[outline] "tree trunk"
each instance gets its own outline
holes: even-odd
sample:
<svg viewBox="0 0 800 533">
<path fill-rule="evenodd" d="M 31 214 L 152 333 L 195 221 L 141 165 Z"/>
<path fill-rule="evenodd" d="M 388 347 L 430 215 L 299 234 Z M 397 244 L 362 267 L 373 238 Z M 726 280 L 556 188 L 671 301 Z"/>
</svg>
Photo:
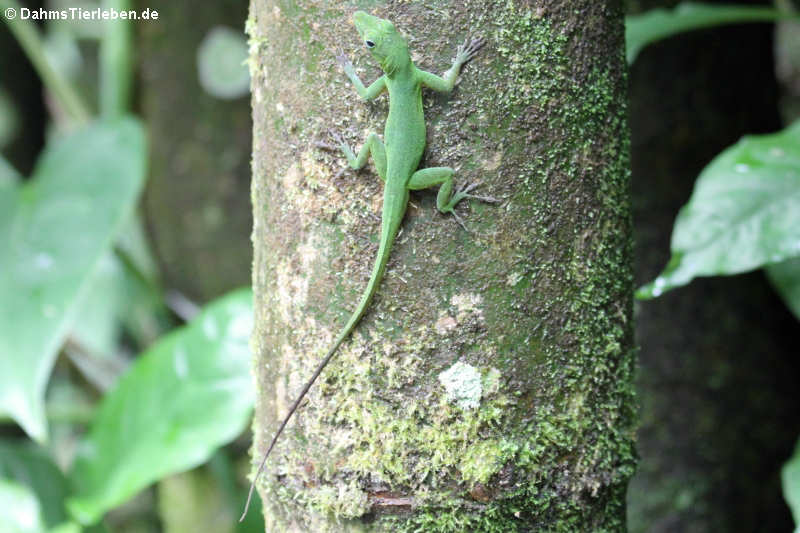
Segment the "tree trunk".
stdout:
<svg viewBox="0 0 800 533">
<path fill-rule="evenodd" d="M 503 199 L 499 206 L 465 202 L 457 208 L 471 232 L 436 211 L 434 191 L 414 193 L 377 297 L 351 339 L 343 345 L 280 440 L 258 487 L 264 501 L 267 531 L 570 531 L 625 531 L 625 488 L 633 470 L 633 367 L 631 309 L 631 247 L 626 90 L 621 4 L 611 0 L 379 3 L 372 13 L 391 20 L 408 37 L 413 60 L 421 68 L 441 73 L 448 68 L 457 46 L 469 35 L 483 35 L 488 44 L 464 70 L 454 93 L 445 96 L 423 91 L 428 133 L 428 152 L 421 166 L 455 166 L 457 185 L 483 181 L 480 192 Z M 253 338 L 258 386 L 254 456 L 259 459 L 291 402 L 345 322 L 364 289 L 377 247 L 383 186 L 372 168 L 339 174 L 345 159 L 315 146 L 333 131 L 360 147 L 368 130 L 382 131 L 387 111 L 387 97 L 363 104 L 334 60 L 340 48 L 353 60 L 362 79 L 372 81 L 380 74 L 350 23 L 351 12 L 327 2 L 252 0 L 250 20 L 254 126 L 253 177 L 256 329 Z"/>
</svg>

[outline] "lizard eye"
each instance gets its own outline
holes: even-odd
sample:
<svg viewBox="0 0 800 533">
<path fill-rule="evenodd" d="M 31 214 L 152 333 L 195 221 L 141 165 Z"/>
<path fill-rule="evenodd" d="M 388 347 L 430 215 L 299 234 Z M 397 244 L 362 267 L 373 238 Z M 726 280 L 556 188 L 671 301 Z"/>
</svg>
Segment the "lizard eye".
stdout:
<svg viewBox="0 0 800 533">
<path fill-rule="evenodd" d="M 366 40 L 365 43 L 367 47 L 371 48 L 375 46 L 375 44 L 374 42 L 370 40 Z"/>
</svg>

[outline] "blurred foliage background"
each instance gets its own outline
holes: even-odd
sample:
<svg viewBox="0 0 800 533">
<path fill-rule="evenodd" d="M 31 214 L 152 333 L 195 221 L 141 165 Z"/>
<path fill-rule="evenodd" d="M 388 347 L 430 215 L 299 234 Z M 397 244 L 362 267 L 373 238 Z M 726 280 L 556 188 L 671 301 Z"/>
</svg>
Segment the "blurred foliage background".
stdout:
<svg viewBox="0 0 800 533">
<path fill-rule="evenodd" d="M 99 2 L 3 2 L 2 9 L 60 10 L 72 7 L 158 11 L 159 20 L 135 21 L 16 20 L 0 29 L 0 275 L 0 531 L 263 531 L 260 509 L 254 509 L 243 524 L 236 523 L 247 489 L 249 428 L 253 397 L 248 346 L 251 310 L 249 283 L 250 256 L 249 157 L 250 148 L 249 85 L 246 38 L 243 29 L 248 7 L 241 1 L 202 3 L 174 1 L 145 6 L 118 0 Z"/>
<path fill-rule="evenodd" d="M 250 266 L 250 113 L 245 1 L 132 3 L 128 0 L 32 1 L 0 0 L 0 10 L 87 8 L 157 10 L 157 21 L 14 20 L 0 27 L 0 407 L 0 532 L 263 532 L 259 503 L 239 525 L 250 470 L 248 426 L 255 392 L 250 379 L 248 341 L 251 319 Z M 692 4 L 653 0 L 629 1 L 627 27 L 631 85 L 632 168 L 639 298 L 657 299 L 637 304 L 637 332 L 640 345 L 641 465 L 629 492 L 629 525 L 631 532 L 790 531 L 800 523 L 800 423 L 798 335 L 800 312 L 800 125 L 792 125 L 800 113 L 800 30 L 794 5 L 787 1 Z"/>
</svg>

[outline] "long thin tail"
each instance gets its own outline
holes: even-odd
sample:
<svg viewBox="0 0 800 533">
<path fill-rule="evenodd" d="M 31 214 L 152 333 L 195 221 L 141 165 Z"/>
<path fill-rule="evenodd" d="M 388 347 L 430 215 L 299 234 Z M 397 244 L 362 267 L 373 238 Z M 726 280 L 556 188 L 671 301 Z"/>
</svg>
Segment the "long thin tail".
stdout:
<svg viewBox="0 0 800 533">
<path fill-rule="evenodd" d="M 385 270 L 394 235 L 387 239 L 382 238 L 371 276 L 367 286 L 357 307 L 332 346 L 319 364 L 310 378 L 303 388 L 280 425 L 260 463 L 256 475 L 251 483 L 244 509 L 238 522 L 242 522 L 248 512 L 256 483 L 263 471 L 268 457 L 285 427 L 316 380 L 333 357 L 342 343 L 347 339 L 365 313 L 379 285 Z"/>
</svg>

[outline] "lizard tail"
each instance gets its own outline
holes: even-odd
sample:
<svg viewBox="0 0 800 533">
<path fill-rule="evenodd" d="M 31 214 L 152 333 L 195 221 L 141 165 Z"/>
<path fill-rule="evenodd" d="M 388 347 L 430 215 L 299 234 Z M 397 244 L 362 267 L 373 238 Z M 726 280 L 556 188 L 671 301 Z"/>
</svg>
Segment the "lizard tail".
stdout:
<svg viewBox="0 0 800 533">
<path fill-rule="evenodd" d="M 265 468 L 266 461 L 287 424 L 316 380 L 333 357 L 342 343 L 347 339 L 365 313 L 379 285 L 385 271 L 392 243 L 395 235 L 391 235 L 390 239 L 382 239 L 379 248 L 370 279 L 358 305 L 332 346 L 317 367 L 311 377 L 306 383 L 276 432 L 260 463 L 255 476 L 250 486 L 244 509 L 239 521 L 243 521 L 249 509 L 256 483 Z"/>
</svg>

